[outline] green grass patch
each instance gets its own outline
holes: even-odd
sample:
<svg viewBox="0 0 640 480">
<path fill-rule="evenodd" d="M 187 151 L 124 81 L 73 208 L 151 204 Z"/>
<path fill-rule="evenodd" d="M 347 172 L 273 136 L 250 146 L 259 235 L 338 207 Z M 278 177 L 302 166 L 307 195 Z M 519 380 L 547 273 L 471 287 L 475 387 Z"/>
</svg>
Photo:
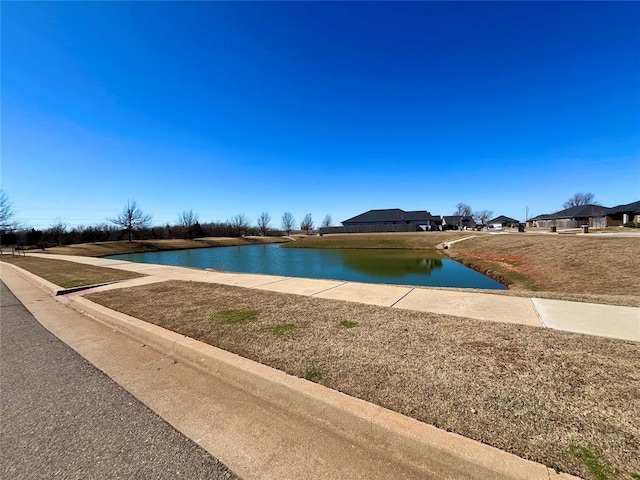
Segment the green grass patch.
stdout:
<svg viewBox="0 0 640 480">
<path fill-rule="evenodd" d="M 210 320 L 222 324 L 229 325 L 245 323 L 256 319 L 258 315 L 258 310 L 240 310 L 233 309 L 229 310 L 225 310 L 214 313 L 210 316 Z"/>
<path fill-rule="evenodd" d="M 264 330 L 273 334 L 278 337 L 282 337 L 290 335 L 296 330 L 296 324 L 288 323 L 281 324 L 271 325 L 265 328 Z"/>
<path fill-rule="evenodd" d="M 593 452 L 581 445 L 571 445 L 570 448 L 571 453 L 583 463 L 591 473 L 596 480 L 606 480 L 616 478 L 618 473 L 603 457 L 604 456 L 600 453 Z"/>
<path fill-rule="evenodd" d="M 323 370 L 319 367 L 315 361 L 311 361 L 305 370 L 303 377 L 304 379 L 315 382 L 321 380 L 324 376 Z"/>
<path fill-rule="evenodd" d="M 358 325 L 358 322 L 346 320 L 340 322 L 340 326 L 346 328 L 352 328 Z"/>
</svg>

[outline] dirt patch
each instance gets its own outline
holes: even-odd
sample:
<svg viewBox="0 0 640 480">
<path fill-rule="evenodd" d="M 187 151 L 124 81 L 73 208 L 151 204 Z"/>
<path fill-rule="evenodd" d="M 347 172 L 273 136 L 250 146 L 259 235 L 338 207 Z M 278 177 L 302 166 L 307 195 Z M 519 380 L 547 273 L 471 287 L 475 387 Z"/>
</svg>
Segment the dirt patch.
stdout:
<svg viewBox="0 0 640 480">
<path fill-rule="evenodd" d="M 104 283 L 142 277 L 142 274 L 109 268 L 92 266 L 61 260 L 37 257 L 5 256 L 2 259 L 3 262 L 11 263 L 53 283 L 61 287 L 66 288 Z"/>
<path fill-rule="evenodd" d="M 391 409 L 430 424 L 472 438 L 560 470 L 588 478 L 598 478 L 593 469 L 595 464 L 623 479 L 640 472 L 640 403 L 637 396 L 640 389 L 640 345 L 636 344 L 517 325 L 486 322 L 441 315 L 216 285 L 172 281 L 124 290 L 91 294 L 88 299 L 273 367 Z M 231 317 L 244 319 L 237 322 L 219 321 Z"/>
</svg>

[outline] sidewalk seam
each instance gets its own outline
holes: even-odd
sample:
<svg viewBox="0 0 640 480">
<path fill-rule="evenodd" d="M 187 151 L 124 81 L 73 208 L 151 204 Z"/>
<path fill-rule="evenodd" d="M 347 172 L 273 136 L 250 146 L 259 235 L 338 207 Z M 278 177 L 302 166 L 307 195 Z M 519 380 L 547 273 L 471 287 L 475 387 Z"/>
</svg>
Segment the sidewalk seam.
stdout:
<svg viewBox="0 0 640 480">
<path fill-rule="evenodd" d="M 391 308 L 392 308 L 401 301 L 412 292 L 416 289 L 413 286 L 410 290 L 403 295 L 395 302 L 388 307 Z"/>
<path fill-rule="evenodd" d="M 350 282 L 344 282 L 339 284 L 328 288 L 323 290 L 321 290 L 310 295 L 308 296 L 315 296 L 321 293 L 340 287 L 349 283 Z"/>
<path fill-rule="evenodd" d="M 248 288 L 259 288 L 264 287 L 264 286 L 273 284 L 286 281 L 291 279 L 291 277 L 284 277 L 286 278 L 282 278 L 275 280 L 271 281 L 261 284 L 255 285 Z"/>
<path fill-rule="evenodd" d="M 549 328 L 544 321 L 541 314 L 540 313 L 537 308 L 534 301 L 533 302 L 534 298 L 529 298 L 529 300 L 535 313 L 539 320 L 543 328 Z"/>
</svg>

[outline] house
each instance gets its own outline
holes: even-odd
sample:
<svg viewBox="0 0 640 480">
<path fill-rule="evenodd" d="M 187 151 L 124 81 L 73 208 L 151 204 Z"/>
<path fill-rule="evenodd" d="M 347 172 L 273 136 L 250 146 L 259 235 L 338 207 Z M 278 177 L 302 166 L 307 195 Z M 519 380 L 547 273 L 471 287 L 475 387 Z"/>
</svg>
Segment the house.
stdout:
<svg viewBox="0 0 640 480">
<path fill-rule="evenodd" d="M 493 230 L 501 230 L 506 227 L 517 227 L 520 222 L 515 219 L 502 215 L 488 221 L 487 223 L 488 229 Z"/>
<path fill-rule="evenodd" d="M 571 228 L 578 228 L 584 225 L 596 228 L 601 228 L 607 225 L 606 220 L 607 212 L 611 209 L 598 205 L 584 205 L 582 206 L 575 206 L 550 214 L 539 215 L 529 220 L 530 225 L 544 228 L 555 227 L 562 229 Z"/>
<path fill-rule="evenodd" d="M 610 208 L 606 213 L 606 226 L 622 226 L 627 223 L 631 222 L 636 223 L 640 223 L 640 200 L 629 204 L 620 205 Z"/>
<path fill-rule="evenodd" d="M 433 216 L 429 211 L 405 211 L 401 209 L 381 209 L 379 210 L 371 210 L 346 220 L 341 223 L 346 227 L 379 227 L 381 232 L 387 227 L 392 231 L 410 231 L 418 231 L 439 230 L 443 220 L 438 216 Z"/>
<path fill-rule="evenodd" d="M 465 216 L 454 215 L 450 216 L 442 216 L 442 230 L 470 230 L 475 228 L 476 224 L 474 220 L 471 216 Z"/>
</svg>

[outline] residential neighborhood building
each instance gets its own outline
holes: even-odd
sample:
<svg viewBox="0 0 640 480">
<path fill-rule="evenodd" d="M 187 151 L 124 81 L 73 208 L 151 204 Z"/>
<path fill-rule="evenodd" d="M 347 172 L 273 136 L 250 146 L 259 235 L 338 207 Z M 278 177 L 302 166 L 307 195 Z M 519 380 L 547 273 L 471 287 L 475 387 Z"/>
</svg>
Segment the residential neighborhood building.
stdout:
<svg viewBox="0 0 640 480">
<path fill-rule="evenodd" d="M 465 216 L 454 215 L 450 216 L 442 216 L 442 230 L 470 230 L 476 228 L 476 223 L 471 216 Z"/>
<path fill-rule="evenodd" d="M 546 228 L 555 227 L 560 229 L 575 228 L 579 228 L 585 225 L 595 228 L 602 228 L 608 225 L 606 220 L 607 212 L 612 209 L 598 205 L 584 205 L 572 207 L 550 214 L 538 215 L 527 222 L 532 226 Z"/>
<path fill-rule="evenodd" d="M 520 223 L 519 220 L 514 219 L 503 215 L 493 218 L 487 222 L 488 229 L 493 230 L 501 230 L 505 228 L 517 227 Z"/>
<path fill-rule="evenodd" d="M 455 215 L 445 216 L 432 215 L 428 210 L 410 211 L 395 208 L 393 209 L 373 209 L 343 221 L 341 227 L 323 227 L 319 229 L 319 234 L 342 233 L 405 232 L 448 230 L 471 230 L 484 227 L 476 223 L 472 217 Z M 640 223 L 640 201 L 630 203 L 610 208 L 598 205 L 586 205 L 573 207 L 550 214 L 539 215 L 527 220 L 527 227 L 553 228 L 562 229 L 583 227 L 602 228 L 608 226 L 622 226 L 627 223 Z M 502 230 L 506 228 L 516 228 L 524 232 L 524 226 L 516 219 L 502 215 L 488 221 L 486 227 L 491 231 Z"/>
<path fill-rule="evenodd" d="M 402 231 L 420 231 L 439 230 L 442 224 L 442 220 L 440 216 L 435 216 L 427 211 L 406 211 L 397 209 L 387 209 L 371 210 L 346 220 L 341 223 L 346 227 L 381 227 L 404 226 Z"/>
<path fill-rule="evenodd" d="M 629 204 L 620 205 L 610 208 L 606 213 L 606 226 L 623 226 L 627 223 L 631 222 L 636 224 L 640 223 L 640 200 Z"/>
</svg>

